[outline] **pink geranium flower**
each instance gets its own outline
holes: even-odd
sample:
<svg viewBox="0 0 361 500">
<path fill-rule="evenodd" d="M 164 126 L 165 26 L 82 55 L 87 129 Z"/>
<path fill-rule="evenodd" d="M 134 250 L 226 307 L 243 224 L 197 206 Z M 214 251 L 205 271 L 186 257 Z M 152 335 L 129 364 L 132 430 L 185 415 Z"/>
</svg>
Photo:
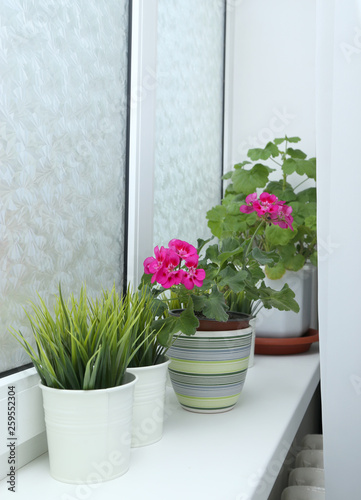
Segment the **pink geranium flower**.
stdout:
<svg viewBox="0 0 361 500">
<path fill-rule="evenodd" d="M 291 215 L 292 207 L 285 205 L 284 201 L 278 199 L 275 195 L 265 192 L 260 195 L 259 200 L 256 193 L 252 193 L 246 197 L 246 201 L 247 205 L 242 205 L 239 210 L 243 213 L 251 213 L 255 211 L 259 217 L 267 222 L 278 225 L 282 228 L 289 228 L 293 230 L 292 224 L 293 218 Z"/>
<path fill-rule="evenodd" d="M 163 246 L 159 249 L 158 245 L 154 249 L 154 251 L 155 257 L 150 257 L 146 258 L 143 264 L 144 268 L 144 272 L 147 274 L 153 274 L 159 270 L 162 267 L 165 260 L 167 256 L 167 251 Z"/>
<path fill-rule="evenodd" d="M 157 274 L 156 281 L 160 284 L 165 288 L 170 288 L 174 285 L 179 285 L 183 280 L 186 273 L 184 270 L 180 269 L 174 270 L 170 270 L 166 268 L 162 268 L 162 269 L 158 276 Z"/>
<path fill-rule="evenodd" d="M 190 257 L 197 255 L 197 251 L 196 247 L 185 241 L 174 239 L 168 243 L 169 248 L 175 252 L 180 258 L 185 260 L 185 261 Z"/>
<path fill-rule="evenodd" d="M 169 242 L 169 248 L 160 247 L 155 247 L 154 251 L 155 257 L 149 257 L 144 260 L 144 272 L 147 274 L 152 274 L 151 283 L 157 282 L 165 288 L 170 288 L 174 285 L 184 284 L 187 289 L 192 289 L 196 286 L 202 286 L 205 275 L 205 270 L 197 268 L 199 257 L 196 248 L 192 245 L 184 241 L 178 239 L 174 239 Z M 187 270 L 181 268 L 183 260 Z"/>
<path fill-rule="evenodd" d="M 194 288 L 194 286 L 201 287 L 206 274 L 204 269 L 199 269 L 192 267 L 191 267 L 185 275 L 183 279 L 183 283 L 186 288 L 190 290 Z"/>
<path fill-rule="evenodd" d="M 260 195 L 260 196 L 259 200 L 254 201 L 253 206 L 258 215 L 261 216 L 267 213 L 277 213 L 279 204 L 278 198 L 274 195 L 265 192 Z"/>
<path fill-rule="evenodd" d="M 291 216 L 292 210 L 293 210 L 291 206 L 283 205 L 284 206 L 279 206 L 279 209 L 277 213 L 272 216 L 273 222 L 275 224 L 282 228 L 290 228 L 292 231 L 293 229 L 292 225 L 293 221 L 293 217 Z"/>
<path fill-rule="evenodd" d="M 240 207 L 240 211 L 243 213 L 251 213 L 255 211 L 255 209 L 253 205 L 254 202 L 257 201 L 257 193 L 252 193 L 247 196 L 245 200 L 247 204 L 248 205 L 243 205 Z"/>
</svg>

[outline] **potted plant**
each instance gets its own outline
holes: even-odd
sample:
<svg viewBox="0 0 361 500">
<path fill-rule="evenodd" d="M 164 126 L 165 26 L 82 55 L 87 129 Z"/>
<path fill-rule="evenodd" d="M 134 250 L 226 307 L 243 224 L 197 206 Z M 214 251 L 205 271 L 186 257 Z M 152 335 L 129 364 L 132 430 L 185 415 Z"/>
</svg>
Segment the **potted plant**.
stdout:
<svg viewBox="0 0 361 500">
<path fill-rule="evenodd" d="M 125 370 L 136 352 L 137 330 L 136 322 L 145 305 L 145 299 L 134 303 L 132 292 L 128 289 L 121 297 L 114 288 L 109 292 L 105 291 L 100 298 L 92 299 L 87 296 L 86 287 L 82 286 L 78 299 L 72 294 L 65 302 L 60 286 L 52 314 L 41 297 L 39 305 L 32 303 L 32 312 L 27 314 L 34 337 L 35 346 L 26 340 L 20 331 L 10 330 L 30 357 L 40 377 L 40 387 L 42 391 L 48 444 L 51 476 L 61 481 L 72 483 L 92 483 L 115 478 L 125 473 L 129 467 L 133 394 L 136 377 Z"/>
<path fill-rule="evenodd" d="M 150 293 L 148 287 L 140 287 L 140 291 L 132 296 L 132 308 L 140 311 L 133 328 L 135 332 L 133 346 L 134 355 L 130 361 L 127 371 L 137 376 L 137 383 L 134 391 L 133 414 L 131 447 L 136 447 L 148 445 L 159 441 L 162 437 L 163 431 L 164 409 L 166 378 L 170 361 L 166 354 L 170 345 L 171 339 L 168 334 L 163 335 L 162 327 L 154 328 L 154 319 L 163 315 L 166 308 L 165 303 Z"/>
<path fill-rule="evenodd" d="M 255 238 L 257 247 L 265 251 L 276 251 L 280 260 L 273 266 L 265 265 L 266 283 L 273 288 L 280 289 L 287 282 L 296 293 L 296 299 L 300 306 L 300 313 L 272 311 L 272 314 L 262 315 L 268 320 L 257 324 L 257 335 L 264 336 L 294 336 L 303 334 L 310 326 L 311 293 L 312 275 L 317 264 L 316 201 L 316 189 L 314 185 L 304 189 L 300 187 L 306 182 L 314 184 L 316 177 L 316 158 L 310 158 L 302 151 L 290 146 L 299 142 L 301 138 L 285 136 L 268 143 L 264 148 L 250 149 L 247 154 L 248 160 L 235 165 L 233 170 L 222 177 L 231 181 L 227 188 L 221 204 L 213 208 L 207 213 L 208 225 L 215 236 L 222 240 L 232 237 L 246 238 L 255 233 L 257 222 L 257 213 L 253 210 L 245 210 L 243 219 L 239 218 L 239 208 L 252 200 L 258 190 L 263 189 L 285 201 L 292 208 L 293 230 L 274 225 L 265 226 L 257 231 Z M 238 306 L 246 310 L 258 308 L 260 304 L 255 303 L 252 298 L 246 295 L 237 299 Z M 282 172 L 279 180 L 270 180 L 270 176 L 275 170 L 268 165 L 270 161 Z M 289 176 L 292 176 L 295 188 L 288 182 Z"/>
<path fill-rule="evenodd" d="M 249 326 L 250 315 L 230 311 L 227 305 L 227 296 L 247 291 L 250 297 L 259 299 L 268 308 L 274 305 L 281 309 L 298 311 L 298 306 L 294 299 L 294 294 L 287 284 L 278 292 L 266 287 L 262 281 L 264 274 L 260 266 L 267 264 L 272 267 L 279 260 L 276 251 L 265 252 L 254 245 L 256 235 L 263 225 L 282 223 L 286 206 L 275 197 L 267 210 L 258 216 L 259 228 L 246 239 L 231 237 L 205 247 L 210 241 L 198 240 L 198 249 L 186 242 L 175 239 L 170 241 L 168 248 L 155 248 L 155 256 L 147 258 L 144 262 L 143 284 L 148 284 L 155 296 L 162 294 L 163 300 L 168 303 L 168 313 L 154 323 L 155 327 L 163 329 L 163 335 L 177 336 L 168 352 L 171 359 L 169 370 L 173 387 L 182 406 L 188 410 L 200 412 L 215 412 L 226 411 L 234 407 L 242 390 L 247 371 L 253 331 Z M 204 257 L 200 258 L 200 251 L 205 249 Z M 292 220 L 291 215 L 285 224 Z M 172 312 L 175 307 L 178 311 Z"/>
</svg>

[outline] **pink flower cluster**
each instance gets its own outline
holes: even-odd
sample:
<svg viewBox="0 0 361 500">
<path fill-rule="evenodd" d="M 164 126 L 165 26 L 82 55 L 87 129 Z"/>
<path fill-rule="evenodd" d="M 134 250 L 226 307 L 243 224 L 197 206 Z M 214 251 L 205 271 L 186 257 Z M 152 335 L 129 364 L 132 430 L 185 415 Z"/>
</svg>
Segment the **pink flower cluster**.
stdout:
<svg viewBox="0 0 361 500">
<path fill-rule="evenodd" d="M 258 200 L 257 193 L 253 193 L 247 196 L 245 200 L 247 204 L 240 207 L 240 212 L 247 214 L 255 211 L 259 217 L 282 228 L 289 228 L 293 230 L 292 224 L 293 220 L 292 214 L 292 207 L 285 205 L 285 202 L 278 199 L 275 195 L 264 192 L 263 191 Z"/>
<path fill-rule="evenodd" d="M 151 281 L 152 283 L 157 282 L 165 288 L 169 288 L 175 285 L 183 284 L 187 289 L 192 290 L 194 286 L 201 287 L 205 276 L 205 271 L 202 269 L 197 269 L 199 257 L 196 248 L 190 244 L 184 241 L 176 239 L 172 239 L 169 243 L 169 248 L 159 247 L 155 247 L 154 252 L 155 257 L 149 257 L 144 260 L 144 273 L 153 275 Z M 182 260 L 185 263 L 186 269 L 182 268 Z"/>
</svg>

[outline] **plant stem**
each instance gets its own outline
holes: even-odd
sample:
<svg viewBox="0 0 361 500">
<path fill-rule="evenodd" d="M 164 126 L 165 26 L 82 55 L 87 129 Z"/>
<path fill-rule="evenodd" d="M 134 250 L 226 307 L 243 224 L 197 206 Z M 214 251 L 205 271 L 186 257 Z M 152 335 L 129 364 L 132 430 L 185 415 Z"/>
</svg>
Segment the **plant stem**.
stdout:
<svg viewBox="0 0 361 500">
<path fill-rule="evenodd" d="M 260 228 L 263 224 L 264 221 L 262 220 L 256 229 L 252 236 L 243 258 L 243 264 L 242 268 L 243 270 L 246 269 L 246 261 L 251 249 L 254 240 L 256 235 Z"/>
<path fill-rule="evenodd" d="M 295 185 L 294 191 L 305 182 L 309 179 L 307 178 L 302 181 L 296 186 Z"/>
<path fill-rule="evenodd" d="M 279 166 L 283 167 L 282 166 L 282 164 L 276 161 L 274 158 L 270 157 L 271 160 Z"/>
<path fill-rule="evenodd" d="M 285 146 L 285 151 L 283 155 L 283 164 L 286 159 L 287 149 L 287 137 L 286 135 Z M 283 177 L 283 191 L 285 191 L 286 187 L 286 182 L 287 176 L 284 172 Z"/>
</svg>

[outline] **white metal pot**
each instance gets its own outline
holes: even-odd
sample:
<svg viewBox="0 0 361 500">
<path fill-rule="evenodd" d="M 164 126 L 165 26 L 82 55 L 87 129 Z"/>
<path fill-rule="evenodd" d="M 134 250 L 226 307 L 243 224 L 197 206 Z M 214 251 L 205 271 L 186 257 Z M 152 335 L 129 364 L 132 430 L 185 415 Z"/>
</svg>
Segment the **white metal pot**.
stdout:
<svg viewBox="0 0 361 500">
<path fill-rule="evenodd" d="M 166 380 L 170 360 L 166 357 L 158 364 L 152 366 L 128 368 L 128 372 L 132 373 L 137 376 L 137 382 L 134 394 L 133 415 L 131 447 L 138 447 L 148 445 L 157 442 L 162 438 L 163 432 L 164 407 Z"/>
<path fill-rule="evenodd" d="M 292 311 L 280 311 L 274 308 L 270 309 L 263 308 L 257 315 L 257 321 L 256 336 L 261 337 L 281 338 L 282 337 L 297 337 L 302 335 L 308 331 L 311 326 L 313 294 L 313 281 L 316 276 L 316 267 L 308 265 L 296 272 L 287 271 L 281 279 L 276 280 L 272 280 L 266 277 L 264 281 L 265 285 L 280 291 L 286 282 L 295 293 L 295 299 L 300 307 L 300 311 L 296 313 Z"/>
<path fill-rule="evenodd" d="M 49 454 L 50 470 L 52 477 L 63 482 L 77 484 L 87 484 L 103 482 L 120 476 L 128 470 L 130 461 L 131 432 L 133 395 L 136 382 L 136 376 L 126 372 L 123 385 L 107 389 L 91 390 L 65 390 L 50 388 L 40 384 L 42 392 Z"/>
</svg>

